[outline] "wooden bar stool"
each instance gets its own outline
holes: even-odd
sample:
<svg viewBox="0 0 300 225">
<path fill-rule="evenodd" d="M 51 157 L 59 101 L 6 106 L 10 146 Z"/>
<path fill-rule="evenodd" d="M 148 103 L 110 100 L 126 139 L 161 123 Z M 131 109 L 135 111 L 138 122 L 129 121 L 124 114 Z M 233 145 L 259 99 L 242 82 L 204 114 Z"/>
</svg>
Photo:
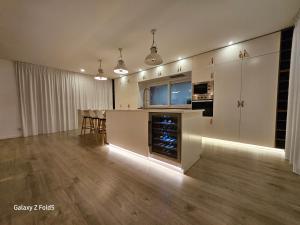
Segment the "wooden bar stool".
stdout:
<svg viewBox="0 0 300 225">
<path fill-rule="evenodd" d="M 102 111 L 102 117 L 101 115 L 100 120 L 99 133 L 102 134 L 103 134 L 105 144 L 107 144 L 107 140 L 106 127 L 106 112 L 104 111 Z"/>
<path fill-rule="evenodd" d="M 84 134 L 84 135 L 86 134 L 86 130 L 89 130 L 91 134 L 95 129 L 94 125 L 93 120 L 90 114 L 90 110 L 83 110 L 81 115 L 82 115 L 83 119 L 82 117 L 81 135 Z"/>
</svg>

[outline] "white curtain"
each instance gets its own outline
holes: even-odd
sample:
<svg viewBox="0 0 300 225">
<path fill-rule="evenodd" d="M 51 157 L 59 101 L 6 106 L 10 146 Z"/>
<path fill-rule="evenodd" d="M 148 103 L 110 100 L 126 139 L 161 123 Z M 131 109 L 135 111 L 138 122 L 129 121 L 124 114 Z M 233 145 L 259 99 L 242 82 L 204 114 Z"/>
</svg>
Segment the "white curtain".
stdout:
<svg viewBox="0 0 300 225">
<path fill-rule="evenodd" d="M 296 21 L 293 37 L 291 61 L 290 74 L 289 88 L 288 107 L 287 123 L 286 146 L 286 159 L 290 161 L 293 166 L 293 172 L 300 174 L 300 22 L 299 15 L 298 13 L 297 23 Z"/>
<path fill-rule="evenodd" d="M 78 109 L 112 109 L 112 80 L 102 81 L 95 81 L 92 76 L 51 68 L 43 66 L 20 62 L 15 62 L 15 67 L 20 97 L 20 102 L 23 136 L 26 136 L 78 129 Z"/>
</svg>

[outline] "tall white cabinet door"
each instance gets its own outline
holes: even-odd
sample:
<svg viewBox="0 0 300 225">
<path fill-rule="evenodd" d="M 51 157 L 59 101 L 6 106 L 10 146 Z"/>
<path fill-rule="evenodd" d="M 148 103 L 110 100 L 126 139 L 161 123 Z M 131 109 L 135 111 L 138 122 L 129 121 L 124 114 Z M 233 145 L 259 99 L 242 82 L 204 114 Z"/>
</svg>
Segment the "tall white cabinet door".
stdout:
<svg viewBox="0 0 300 225">
<path fill-rule="evenodd" d="M 239 140 L 239 132 L 240 110 L 238 106 L 238 100 L 240 99 L 241 83 L 241 61 L 232 61 L 227 63 L 215 65 L 214 93 L 214 111 L 212 128 L 213 130 L 212 134 L 217 138 L 226 140 L 237 141 Z"/>
<path fill-rule="evenodd" d="M 280 50 L 280 32 L 276 33 L 245 42 L 241 44 L 243 52 L 243 55 L 245 52 L 245 58 L 251 57 L 249 58 L 260 56 L 267 54 L 279 52 Z"/>
<path fill-rule="evenodd" d="M 240 53 L 242 53 L 242 44 L 233 44 L 235 45 L 228 46 L 215 51 L 214 60 L 214 64 L 221 64 L 229 62 L 236 61 L 241 59 L 240 57 Z"/>
<path fill-rule="evenodd" d="M 214 54 L 213 52 L 210 52 L 203 54 L 193 57 L 192 62 L 192 68 L 193 66 L 192 75 L 192 83 L 195 83 L 208 81 L 213 79 L 212 75 L 213 71 L 213 60 Z"/>
<path fill-rule="evenodd" d="M 242 89 L 241 100 L 244 101 L 244 105 L 241 109 L 240 138 L 240 141 L 244 143 L 273 147 L 275 140 L 275 136 L 276 106 L 278 74 L 279 52 L 258 57 L 250 58 L 243 60 L 242 79 Z"/>
</svg>

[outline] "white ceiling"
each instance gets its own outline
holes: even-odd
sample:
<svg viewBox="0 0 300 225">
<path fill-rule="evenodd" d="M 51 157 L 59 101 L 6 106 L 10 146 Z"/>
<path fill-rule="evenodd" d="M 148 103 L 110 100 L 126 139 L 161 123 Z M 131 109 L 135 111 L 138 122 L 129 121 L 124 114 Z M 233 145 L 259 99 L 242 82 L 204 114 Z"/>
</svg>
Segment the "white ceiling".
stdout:
<svg viewBox="0 0 300 225">
<path fill-rule="evenodd" d="M 140 68 L 147 68 L 143 62 L 145 57 L 149 52 L 151 41 L 150 28 L 158 28 L 157 39 L 158 49 L 165 62 L 176 60 L 179 57 L 185 57 L 226 45 L 230 40 L 237 42 L 281 29 L 292 24 L 294 17 L 300 6 L 300 0 L 149 0 L 25 0 L 0 0 L 0 58 L 18 60 L 75 71 L 79 71 L 83 67 L 90 74 L 96 74 L 98 65 L 97 58 L 102 57 L 104 71 L 114 78 L 113 70 L 118 58 L 118 47 L 123 47 L 123 53 L 125 61 L 131 73 L 136 71 Z"/>
</svg>

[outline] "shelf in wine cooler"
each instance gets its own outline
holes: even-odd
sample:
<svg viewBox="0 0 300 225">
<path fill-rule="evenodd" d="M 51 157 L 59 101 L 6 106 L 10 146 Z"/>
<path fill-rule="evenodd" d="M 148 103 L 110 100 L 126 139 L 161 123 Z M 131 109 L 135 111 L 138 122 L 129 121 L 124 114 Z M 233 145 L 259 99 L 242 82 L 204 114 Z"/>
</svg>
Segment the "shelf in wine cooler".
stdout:
<svg viewBox="0 0 300 225">
<path fill-rule="evenodd" d="M 176 130 L 165 129 L 159 128 L 152 128 L 152 131 L 155 133 L 162 133 L 160 134 L 165 133 L 171 133 L 176 134 L 179 132 Z"/>
<path fill-rule="evenodd" d="M 153 124 L 161 125 L 165 125 L 176 126 L 176 123 L 160 122 L 153 122 Z"/>
<path fill-rule="evenodd" d="M 175 145 L 177 145 L 177 140 L 173 141 L 160 139 L 161 138 L 153 138 L 153 141 L 157 142 L 155 143 L 160 142 L 167 143 L 171 143 Z"/>
<path fill-rule="evenodd" d="M 166 156 L 171 157 L 175 159 L 177 159 L 177 153 L 176 149 L 166 149 L 162 147 L 158 146 L 152 146 L 155 147 L 152 151 L 154 153 Z"/>
</svg>

